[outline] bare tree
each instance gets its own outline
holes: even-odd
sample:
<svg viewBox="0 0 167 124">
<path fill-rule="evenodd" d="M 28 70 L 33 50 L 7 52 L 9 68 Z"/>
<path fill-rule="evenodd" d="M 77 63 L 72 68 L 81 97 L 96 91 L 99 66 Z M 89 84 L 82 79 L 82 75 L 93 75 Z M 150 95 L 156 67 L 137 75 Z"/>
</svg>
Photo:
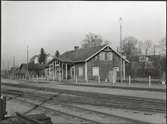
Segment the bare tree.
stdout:
<svg viewBox="0 0 167 124">
<path fill-rule="evenodd" d="M 153 47 L 153 44 L 151 40 L 146 40 L 144 43 L 145 55 L 151 54 L 150 53 Z"/>
<path fill-rule="evenodd" d="M 131 75 L 134 81 L 135 81 L 137 74 L 138 70 L 139 72 L 140 67 L 139 63 L 135 61 L 132 61 L 130 64 L 130 69 Z"/>
<path fill-rule="evenodd" d="M 145 48 L 144 50 L 145 46 L 144 48 L 144 42 L 142 41 L 138 41 L 137 48 L 141 50 L 141 54 L 145 54 Z"/>
<path fill-rule="evenodd" d="M 157 46 L 159 50 L 159 54 L 163 56 L 166 56 L 166 37 L 163 38 L 159 41 Z"/>
<path fill-rule="evenodd" d="M 138 40 L 134 37 L 130 36 L 128 37 L 127 37 L 122 41 L 124 42 L 123 47 L 123 51 L 124 55 L 128 58 L 126 59 L 132 60 L 130 59 L 141 54 L 141 49 L 137 47 Z"/>
<path fill-rule="evenodd" d="M 102 45 L 103 43 L 102 37 L 99 35 L 93 33 L 89 33 L 89 35 L 88 33 L 83 41 L 82 40 L 81 47 L 84 48 L 88 48 Z"/>
</svg>

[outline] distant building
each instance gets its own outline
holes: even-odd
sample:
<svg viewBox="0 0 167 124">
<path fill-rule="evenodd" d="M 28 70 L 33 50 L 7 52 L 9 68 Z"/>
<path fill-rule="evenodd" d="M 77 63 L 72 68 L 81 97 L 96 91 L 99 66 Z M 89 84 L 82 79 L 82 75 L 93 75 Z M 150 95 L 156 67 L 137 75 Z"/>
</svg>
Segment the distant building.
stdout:
<svg viewBox="0 0 167 124">
<path fill-rule="evenodd" d="M 44 76 L 44 69 L 48 66 L 44 64 L 40 64 L 28 63 L 28 71 L 27 68 L 27 64 L 21 64 L 19 68 L 20 72 L 20 76 L 24 77 L 24 79 L 27 75 L 27 71 L 29 75 L 29 77 L 33 78 L 31 77 L 37 77 L 38 76 L 39 77 Z"/>
<path fill-rule="evenodd" d="M 16 78 L 19 71 L 19 68 L 17 67 L 11 67 L 9 71 L 10 78 Z"/>
<path fill-rule="evenodd" d="M 162 67 L 164 67 L 163 63 L 162 65 L 161 63 L 163 62 L 162 57 L 161 55 L 139 55 L 141 56 L 137 56 L 133 57 L 133 61 L 134 59 L 138 64 L 139 68 L 138 66 L 138 70 L 136 76 L 139 77 L 148 77 L 146 76 L 150 75 L 154 78 L 160 78 L 162 69 Z"/>
<path fill-rule="evenodd" d="M 48 63 L 50 67 L 46 68 L 45 73 L 48 78 L 52 80 L 75 80 L 82 81 L 95 80 L 108 81 L 112 82 L 113 81 L 120 80 L 121 72 L 123 80 L 125 80 L 126 71 L 125 69 L 125 65 L 130 62 L 129 61 L 119 53 L 115 50 L 110 47 L 112 46 L 106 45 L 101 45 L 103 46 L 99 46 L 90 48 L 84 48 L 74 47 L 74 50 L 68 51 L 64 53 L 60 56 L 59 57 L 55 57 Z"/>
</svg>

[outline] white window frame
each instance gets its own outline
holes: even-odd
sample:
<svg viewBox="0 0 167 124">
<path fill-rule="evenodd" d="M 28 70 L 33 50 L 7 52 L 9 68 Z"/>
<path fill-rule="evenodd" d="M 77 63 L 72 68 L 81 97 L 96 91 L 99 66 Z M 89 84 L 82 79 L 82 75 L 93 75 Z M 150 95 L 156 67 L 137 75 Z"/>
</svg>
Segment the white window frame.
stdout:
<svg viewBox="0 0 167 124">
<path fill-rule="evenodd" d="M 95 76 L 99 76 L 99 67 L 92 67 L 92 75 Z"/>
<path fill-rule="evenodd" d="M 83 76 L 83 67 L 81 66 L 79 67 L 78 68 L 78 74 L 79 76 Z"/>
<path fill-rule="evenodd" d="M 105 60 L 105 52 L 102 51 L 99 56 L 99 60 Z"/>
<path fill-rule="evenodd" d="M 112 61 L 113 59 L 113 53 L 112 52 L 108 52 L 107 55 L 107 60 Z"/>
<path fill-rule="evenodd" d="M 95 58 L 95 60 L 98 60 L 98 55 L 96 55 Z"/>
</svg>

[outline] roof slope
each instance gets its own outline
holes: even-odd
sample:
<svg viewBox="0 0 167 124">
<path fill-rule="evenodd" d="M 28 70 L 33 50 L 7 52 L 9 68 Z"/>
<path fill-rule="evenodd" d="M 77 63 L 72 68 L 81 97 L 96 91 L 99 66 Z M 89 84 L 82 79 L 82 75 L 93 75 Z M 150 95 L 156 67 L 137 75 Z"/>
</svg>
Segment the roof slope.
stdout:
<svg viewBox="0 0 167 124">
<path fill-rule="evenodd" d="M 64 53 L 59 57 L 57 59 L 64 62 L 83 62 L 87 61 L 102 50 L 107 47 L 110 47 L 112 50 L 114 52 L 120 57 L 125 60 L 125 61 L 129 63 L 129 61 L 123 56 L 118 52 L 112 48 L 111 47 L 110 45 L 100 45 L 102 46 L 98 46 L 89 48 L 82 48 L 75 50 L 68 51 Z"/>
<path fill-rule="evenodd" d="M 82 48 L 75 50 L 68 51 L 62 54 L 59 58 L 63 61 L 80 62 L 84 61 L 92 55 L 94 54 L 103 48 L 105 45 L 101 45 L 103 46 L 99 46 L 90 48 Z"/>
</svg>

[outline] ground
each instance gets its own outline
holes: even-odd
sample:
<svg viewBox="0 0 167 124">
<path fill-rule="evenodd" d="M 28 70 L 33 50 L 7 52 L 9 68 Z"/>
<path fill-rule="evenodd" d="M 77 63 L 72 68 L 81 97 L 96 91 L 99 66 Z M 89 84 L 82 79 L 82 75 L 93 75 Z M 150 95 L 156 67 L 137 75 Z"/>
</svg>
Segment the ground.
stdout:
<svg viewBox="0 0 167 124">
<path fill-rule="evenodd" d="M 127 122 L 127 120 L 123 118 L 127 118 L 133 120 L 135 120 L 153 123 L 165 123 L 166 121 L 166 113 L 163 112 L 149 111 L 133 109 L 121 108 L 109 106 L 106 106 L 107 104 L 110 105 L 110 103 L 107 103 L 103 104 L 104 106 L 95 105 L 89 104 L 84 104 L 88 101 L 90 103 L 93 98 L 89 99 L 91 96 L 90 93 L 94 93 L 98 95 L 99 93 L 99 96 L 103 94 L 106 95 L 123 96 L 131 98 L 132 97 L 148 100 L 150 99 L 154 99 L 156 101 L 165 101 L 166 99 L 166 92 L 158 91 L 140 90 L 127 89 L 111 88 L 82 86 L 66 85 L 64 85 L 64 83 L 52 81 L 28 81 L 6 80 L 2 79 L 2 82 L 8 84 L 17 84 L 21 85 L 39 87 L 48 88 L 52 88 L 57 90 L 62 89 L 65 91 L 68 90 L 78 92 L 84 92 L 89 94 L 90 96 L 82 96 L 80 99 L 80 96 L 74 94 L 74 95 L 63 94 L 61 95 L 53 101 L 49 101 L 44 104 L 45 107 L 50 107 L 48 108 L 54 109 L 65 112 L 75 115 L 79 115 L 81 117 L 94 120 L 101 122 L 106 121 L 106 122 L 110 122 L 111 121 L 110 117 L 105 116 L 105 119 L 101 117 L 103 115 L 100 115 L 92 113 L 88 114 L 88 112 L 74 109 L 63 106 L 62 105 L 67 102 L 69 105 L 73 105 L 73 106 L 91 110 L 109 114 L 112 115 L 122 117 L 124 117 L 118 120 L 118 117 L 112 118 L 113 123 L 115 121 L 119 123 Z M 16 111 L 22 113 L 26 112 L 27 111 L 32 108 L 32 105 L 25 103 L 19 101 L 19 100 L 23 100 L 23 99 L 24 98 L 19 98 L 17 99 L 12 99 L 8 101 L 7 102 L 7 107 L 8 115 L 14 115 Z M 40 113 L 42 112 L 46 113 L 49 117 L 51 117 L 53 122 L 64 123 L 73 123 L 82 122 L 82 120 L 78 119 L 74 119 L 66 116 L 64 115 L 56 115 L 46 111 L 38 108 L 31 111 L 30 113 Z M 34 89 L 20 88 L 10 86 L 2 85 L 2 89 L 22 90 L 26 92 L 37 94 L 40 96 L 39 94 L 56 94 L 50 91 L 39 91 Z M 158 85 L 153 84 L 154 88 L 159 89 L 165 89 L 163 84 L 162 86 L 161 84 Z M 24 100 L 28 100 L 30 102 L 38 104 L 41 102 L 36 99 L 31 100 L 26 98 Z M 136 84 L 138 85 L 132 87 L 143 87 L 144 85 Z M 103 99 L 99 98 L 96 102 L 105 100 L 107 102 L 107 100 Z M 127 105 L 124 103 L 120 100 L 121 101 L 117 101 L 117 103 Z M 117 84 L 117 86 L 125 86 L 125 84 Z M 111 85 L 109 84 L 95 84 L 98 85 Z M 55 102 L 59 101 L 61 101 L 61 104 Z M 95 85 L 94 83 L 90 83 L 90 85 Z M 75 101 L 80 100 L 79 103 Z M 93 119 L 89 117 L 92 115 Z M 129 104 L 131 103 L 126 103 Z M 142 107 L 145 105 L 141 106 Z"/>
</svg>

